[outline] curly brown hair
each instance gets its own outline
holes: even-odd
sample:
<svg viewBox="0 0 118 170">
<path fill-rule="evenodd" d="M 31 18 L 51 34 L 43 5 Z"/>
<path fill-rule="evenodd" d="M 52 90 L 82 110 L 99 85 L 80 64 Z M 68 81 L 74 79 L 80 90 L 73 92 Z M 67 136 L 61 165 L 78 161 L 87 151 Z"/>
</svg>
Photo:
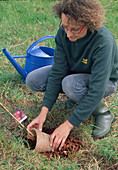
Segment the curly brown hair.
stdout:
<svg viewBox="0 0 118 170">
<path fill-rule="evenodd" d="M 104 9 L 98 0 L 64 0 L 60 1 L 53 6 L 53 11 L 60 19 L 63 12 L 68 18 L 69 19 L 73 19 L 79 23 L 80 22 L 84 23 L 91 32 L 92 32 L 99 29 L 105 21 L 105 14 Z"/>
</svg>

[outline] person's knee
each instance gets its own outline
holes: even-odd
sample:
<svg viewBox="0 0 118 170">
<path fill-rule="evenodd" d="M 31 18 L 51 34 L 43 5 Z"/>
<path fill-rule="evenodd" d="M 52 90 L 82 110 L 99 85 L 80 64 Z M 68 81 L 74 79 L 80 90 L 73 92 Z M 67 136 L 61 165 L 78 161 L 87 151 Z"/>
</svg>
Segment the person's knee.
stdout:
<svg viewBox="0 0 118 170">
<path fill-rule="evenodd" d="M 42 67 L 31 72 L 27 75 L 26 79 L 26 83 L 28 87 L 34 91 L 40 91 L 42 92 L 43 90 L 43 93 L 46 89 L 47 82 L 49 74 L 51 70 L 52 65 L 51 67 L 51 65 L 43 67 Z"/>
<path fill-rule="evenodd" d="M 36 82 L 35 84 L 35 80 L 36 80 L 32 74 L 32 72 L 31 72 L 27 75 L 26 80 L 26 84 L 28 87 L 29 88 L 34 91 L 36 91 L 35 86 Z"/>
<path fill-rule="evenodd" d="M 70 75 L 66 77 L 62 80 L 62 89 L 65 94 L 71 99 L 77 102 L 79 102 L 83 97 L 84 96 L 86 95 L 88 89 L 88 85 L 89 79 L 85 80 L 81 78 L 83 76 L 79 75 Z"/>
<path fill-rule="evenodd" d="M 69 76 L 65 77 L 62 81 L 62 88 L 63 92 L 70 98 L 74 98 L 72 97 L 73 95 L 73 89 L 72 85 L 73 87 L 73 82 L 71 81 Z"/>
</svg>

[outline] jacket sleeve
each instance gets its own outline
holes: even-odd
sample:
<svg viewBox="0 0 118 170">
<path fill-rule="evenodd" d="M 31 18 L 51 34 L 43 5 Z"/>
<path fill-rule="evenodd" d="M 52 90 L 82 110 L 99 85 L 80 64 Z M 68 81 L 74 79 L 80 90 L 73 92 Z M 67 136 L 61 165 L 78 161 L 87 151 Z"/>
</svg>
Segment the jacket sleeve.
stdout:
<svg viewBox="0 0 118 170">
<path fill-rule="evenodd" d="M 51 72 L 48 79 L 46 90 L 44 98 L 43 103 L 42 105 L 47 107 L 50 111 L 52 107 L 54 103 L 55 103 L 58 96 L 61 91 L 62 87 L 61 89 L 61 84 L 62 80 L 68 73 L 69 68 L 68 65 L 66 57 L 66 55 L 62 46 L 62 42 L 61 37 L 59 32 L 59 30 L 55 39 L 56 46 L 54 56 L 54 63 L 52 67 Z"/>
</svg>

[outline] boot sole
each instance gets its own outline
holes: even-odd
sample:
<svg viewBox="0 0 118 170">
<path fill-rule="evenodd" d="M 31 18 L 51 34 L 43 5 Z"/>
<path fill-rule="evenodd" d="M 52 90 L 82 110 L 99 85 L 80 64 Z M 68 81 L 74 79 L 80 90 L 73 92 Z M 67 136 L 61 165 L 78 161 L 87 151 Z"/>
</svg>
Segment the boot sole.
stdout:
<svg viewBox="0 0 118 170">
<path fill-rule="evenodd" d="M 100 137 L 95 137 L 93 136 L 94 139 L 101 139 L 105 137 L 110 131 L 109 130 L 106 134 Z M 114 117 L 111 123 L 115 122 L 116 121 L 115 117 Z"/>
</svg>

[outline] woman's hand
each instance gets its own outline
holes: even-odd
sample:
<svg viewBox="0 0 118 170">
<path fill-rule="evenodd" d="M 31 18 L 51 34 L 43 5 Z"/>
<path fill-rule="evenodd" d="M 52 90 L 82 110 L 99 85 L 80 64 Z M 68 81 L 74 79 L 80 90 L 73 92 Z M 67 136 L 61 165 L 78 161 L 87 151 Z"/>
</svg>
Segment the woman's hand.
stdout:
<svg viewBox="0 0 118 170">
<path fill-rule="evenodd" d="M 62 124 L 57 128 L 55 129 L 50 138 L 50 146 L 52 146 L 52 151 L 53 151 L 59 147 L 59 150 L 61 150 L 64 145 L 65 142 L 71 130 L 74 126 L 67 120 L 67 121 Z"/>
<path fill-rule="evenodd" d="M 46 119 L 48 111 L 48 108 L 44 107 L 46 106 L 43 106 L 41 111 L 39 115 L 27 126 L 27 129 L 30 130 L 33 128 L 35 128 L 41 131 L 42 131 L 43 125 Z"/>
</svg>

